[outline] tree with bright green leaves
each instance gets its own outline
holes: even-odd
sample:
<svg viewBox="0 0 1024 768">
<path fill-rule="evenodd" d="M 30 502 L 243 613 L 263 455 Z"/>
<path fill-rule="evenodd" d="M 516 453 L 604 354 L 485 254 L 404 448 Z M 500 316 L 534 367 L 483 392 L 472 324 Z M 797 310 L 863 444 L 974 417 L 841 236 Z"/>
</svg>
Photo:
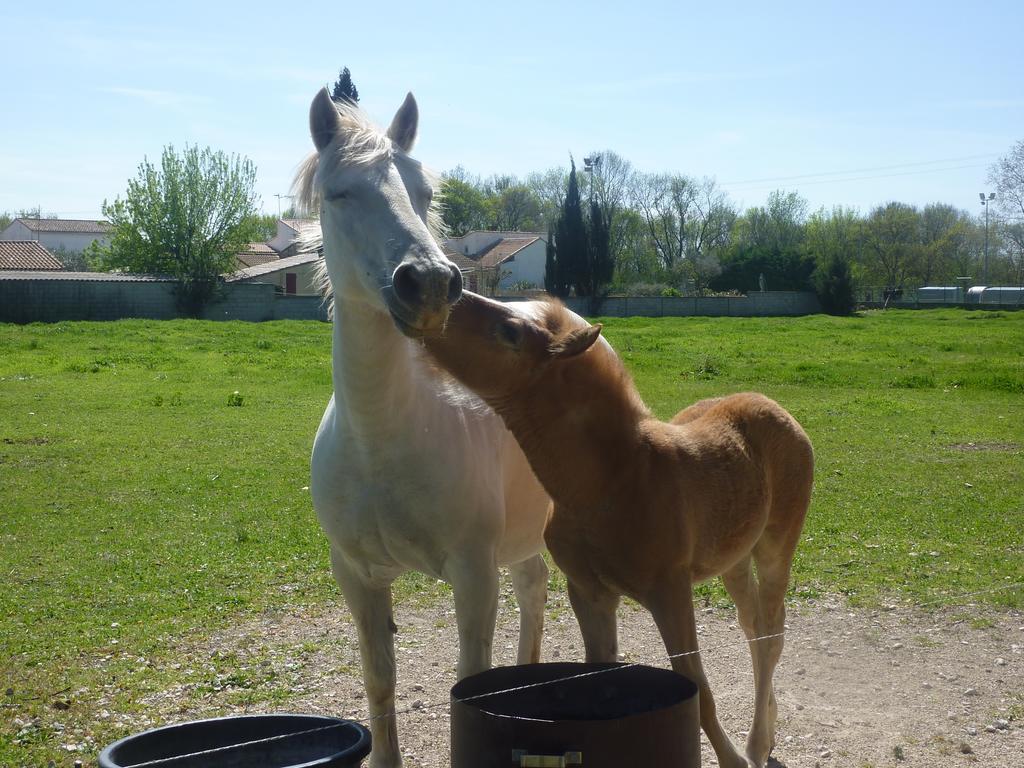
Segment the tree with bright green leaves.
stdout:
<svg viewBox="0 0 1024 768">
<path fill-rule="evenodd" d="M 235 270 L 235 257 L 258 233 L 255 217 L 258 199 L 254 190 L 256 169 L 248 158 L 188 145 L 180 154 L 169 144 L 163 151 L 159 167 L 146 159 L 140 164 L 136 178 L 129 180 L 125 197 L 103 204 L 103 214 L 112 226 L 109 245 L 95 247 L 91 254 L 92 261 L 101 269 L 172 276 L 179 281 L 178 295 L 181 308 L 189 314 L 198 315 L 206 304 L 218 295 L 222 285 L 222 275 Z"/>
<path fill-rule="evenodd" d="M 994 228 L 1004 245 L 1003 252 L 1007 262 L 1007 279 L 1019 285 L 1024 278 L 1024 139 L 1016 142 L 1009 152 L 997 160 L 989 170 L 988 181 L 996 186 L 996 207 L 1000 214 Z"/>
<path fill-rule="evenodd" d="M 865 244 L 866 264 L 874 281 L 890 290 L 899 290 L 916 281 L 923 252 L 919 211 L 914 205 L 897 202 L 891 202 L 877 207 L 870 212 L 865 223 Z"/>
<path fill-rule="evenodd" d="M 486 229 L 490 214 L 487 197 L 482 190 L 479 181 L 472 177 L 460 166 L 443 175 L 440 188 L 442 219 L 449 234 L 456 237 L 461 236 L 472 230 Z"/>
<path fill-rule="evenodd" d="M 856 298 L 856 262 L 863 249 L 864 223 L 856 211 L 836 206 L 830 213 L 823 209 L 811 215 L 807 221 L 804 243 L 808 253 L 815 261 L 816 266 L 813 275 L 813 284 L 823 309 L 826 313 L 836 315 L 848 315 L 854 313 Z"/>
<path fill-rule="evenodd" d="M 352 80 L 350 70 L 345 66 L 340 72 L 338 78 L 333 87 L 332 98 L 335 102 L 345 102 L 356 104 L 359 102 L 359 95 L 358 90 Z"/>
<path fill-rule="evenodd" d="M 769 194 L 765 206 L 753 206 L 735 221 L 728 249 L 724 252 L 721 262 L 721 272 L 710 283 L 717 290 L 733 289 L 747 292 L 760 290 L 762 276 L 768 290 L 805 290 L 811 287 L 815 263 L 804 247 L 807 202 L 798 193 L 776 190 Z"/>
</svg>

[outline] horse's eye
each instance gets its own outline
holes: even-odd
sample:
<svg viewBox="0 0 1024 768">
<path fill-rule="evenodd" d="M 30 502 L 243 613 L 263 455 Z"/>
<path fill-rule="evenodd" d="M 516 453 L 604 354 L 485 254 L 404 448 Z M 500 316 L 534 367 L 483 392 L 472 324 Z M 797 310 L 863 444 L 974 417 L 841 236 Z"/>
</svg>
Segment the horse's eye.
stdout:
<svg viewBox="0 0 1024 768">
<path fill-rule="evenodd" d="M 327 201 L 337 201 L 344 200 L 348 198 L 348 193 L 343 191 L 338 192 L 334 192 L 326 196 Z"/>
</svg>

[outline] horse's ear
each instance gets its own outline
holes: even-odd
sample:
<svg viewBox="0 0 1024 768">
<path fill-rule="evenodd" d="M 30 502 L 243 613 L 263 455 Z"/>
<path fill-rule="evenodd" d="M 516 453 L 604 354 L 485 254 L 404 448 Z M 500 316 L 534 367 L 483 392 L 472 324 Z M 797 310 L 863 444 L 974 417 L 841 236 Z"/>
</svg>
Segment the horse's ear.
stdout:
<svg viewBox="0 0 1024 768">
<path fill-rule="evenodd" d="M 312 138 L 317 151 L 321 151 L 330 144 L 339 131 L 341 126 L 340 117 L 332 99 L 326 87 L 320 90 L 312 102 L 310 110 L 310 129 Z"/>
<path fill-rule="evenodd" d="M 418 106 L 412 93 L 410 92 L 395 115 L 387 132 L 387 136 L 401 149 L 405 152 L 410 152 L 416 140 L 418 128 Z"/>
<path fill-rule="evenodd" d="M 582 329 L 578 329 L 555 341 L 547 348 L 551 356 L 557 359 L 563 359 L 573 357 L 586 351 L 596 342 L 602 329 L 602 324 L 595 324 Z"/>
</svg>

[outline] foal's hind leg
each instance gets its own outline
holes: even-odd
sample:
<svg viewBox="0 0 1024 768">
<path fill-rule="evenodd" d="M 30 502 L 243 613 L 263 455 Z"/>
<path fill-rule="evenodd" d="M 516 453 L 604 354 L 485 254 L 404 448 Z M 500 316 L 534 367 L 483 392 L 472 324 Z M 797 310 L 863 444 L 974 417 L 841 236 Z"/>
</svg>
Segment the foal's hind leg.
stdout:
<svg viewBox="0 0 1024 768">
<path fill-rule="evenodd" d="M 644 605 L 651 611 L 672 661 L 673 669 L 698 684 L 701 725 L 715 752 L 720 768 L 748 768 L 751 764 L 739 753 L 718 721 L 715 703 L 703 669 L 698 648 L 692 596 L 692 584 L 687 574 L 677 574 L 664 580 L 655 592 L 645 598 Z"/>
<path fill-rule="evenodd" d="M 774 745 L 774 727 L 777 709 L 770 674 L 767 687 L 768 694 L 766 707 L 761 706 L 758 691 L 764 687 L 761 671 L 763 666 L 762 657 L 766 653 L 761 644 L 771 640 L 755 640 L 759 635 L 759 619 L 760 607 L 759 586 L 754 577 L 750 557 L 746 557 L 722 575 L 723 582 L 728 592 L 735 602 L 738 620 L 747 638 L 753 668 L 755 685 L 755 711 L 754 720 L 748 738 L 746 753 L 758 766 L 763 766 Z"/>
<path fill-rule="evenodd" d="M 548 568 L 542 556 L 537 554 L 519 563 L 514 564 L 509 567 L 513 588 L 520 608 L 520 627 L 517 664 L 539 663 L 544 620 L 544 611 L 547 593 Z"/>
<path fill-rule="evenodd" d="M 773 676 L 784 646 L 785 594 L 788 586 L 792 555 L 780 557 L 778 552 L 769 550 L 771 546 L 760 542 L 753 553 L 757 567 L 757 598 L 755 607 L 754 636 L 758 639 L 751 643 L 752 656 L 755 660 L 755 697 L 754 716 L 747 744 L 747 754 L 759 767 L 764 765 L 774 745 L 774 732 L 777 715 L 777 708 L 773 686 Z"/>
</svg>

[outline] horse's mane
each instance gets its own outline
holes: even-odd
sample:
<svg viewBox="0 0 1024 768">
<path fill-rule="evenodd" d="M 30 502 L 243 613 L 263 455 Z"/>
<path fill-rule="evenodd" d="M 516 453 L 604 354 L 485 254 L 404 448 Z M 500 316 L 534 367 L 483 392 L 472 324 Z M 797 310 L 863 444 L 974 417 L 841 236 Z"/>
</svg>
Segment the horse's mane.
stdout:
<svg viewBox="0 0 1024 768">
<path fill-rule="evenodd" d="M 318 218 L 321 203 L 317 179 L 320 170 L 327 172 L 341 165 L 356 166 L 367 166 L 386 159 L 400 158 L 416 164 L 435 193 L 428 209 L 426 224 L 431 235 L 439 244 L 447 235 L 441 212 L 440 176 L 425 167 L 393 143 L 391 139 L 375 125 L 362 109 L 352 102 L 334 102 L 342 125 L 341 139 L 335 143 L 336 151 L 325 159 L 318 151 L 311 152 L 299 165 L 292 187 L 296 207 L 302 216 Z M 319 293 L 329 301 L 328 314 L 333 318 L 333 290 L 324 258 L 315 262 L 314 283 Z M 318 225 L 306 229 L 298 236 L 299 252 L 320 251 L 323 245 L 322 228 Z"/>
</svg>

